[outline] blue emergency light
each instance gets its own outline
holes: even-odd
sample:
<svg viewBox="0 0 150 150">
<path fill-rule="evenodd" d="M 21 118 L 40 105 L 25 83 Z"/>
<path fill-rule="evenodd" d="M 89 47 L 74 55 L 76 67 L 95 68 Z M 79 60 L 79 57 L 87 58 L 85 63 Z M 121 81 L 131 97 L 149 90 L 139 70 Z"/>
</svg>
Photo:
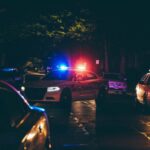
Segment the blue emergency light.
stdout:
<svg viewBox="0 0 150 150">
<path fill-rule="evenodd" d="M 0 69 L 5 72 L 9 72 L 16 71 L 16 69 L 14 68 L 2 68 L 4 69 Z"/>
<path fill-rule="evenodd" d="M 62 64 L 62 66 L 61 64 L 59 68 L 61 71 L 65 71 L 69 69 L 68 68 L 66 65 Z"/>
</svg>

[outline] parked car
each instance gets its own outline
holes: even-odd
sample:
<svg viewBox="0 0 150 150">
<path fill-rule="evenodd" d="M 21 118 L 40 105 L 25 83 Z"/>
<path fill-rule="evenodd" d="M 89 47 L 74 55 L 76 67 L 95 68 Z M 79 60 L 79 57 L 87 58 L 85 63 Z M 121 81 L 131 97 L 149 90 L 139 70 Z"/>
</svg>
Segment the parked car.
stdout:
<svg viewBox="0 0 150 150">
<path fill-rule="evenodd" d="M 119 73 L 104 73 L 103 76 L 107 83 L 108 90 L 107 88 L 108 95 L 109 94 L 126 94 L 127 90 L 127 80 L 124 76 Z"/>
<path fill-rule="evenodd" d="M 134 102 L 135 106 L 139 106 L 139 104 L 141 104 L 145 107 L 143 108 L 148 108 L 146 107 L 150 106 L 150 73 L 147 73 L 143 75 L 143 76 L 137 84 L 135 90 L 135 100 Z"/>
<path fill-rule="evenodd" d="M 37 150 L 50 149 L 52 144 L 51 145 L 51 140 L 49 126 L 48 118 L 44 109 L 39 107 L 33 106 L 30 105 L 27 101 L 13 86 L 6 82 L 1 80 L 0 83 L 0 105 L 1 107 L 0 112 L 0 116 L 1 120 L 0 127 L 1 131 L 0 132 L 0 149 L 3 150 L 25 150 L 23 149 L 32 150 Z"/>
<path fill-rule="evenodd" d="M 60 70 L 58 69 L 59 70 L 54 70 L 50 72 L 44 77 L 41 79 L 37 81 L 30 81 L 25 83 L 22 88 L 24 91 L 25 96 L 32 100 L 36 101 L 35 100 L 52 102 L 58 102 L 62 104 L 64 106 L 69 108 L 71 104 L 72 100 L 78 100 L 99 99 L 99 98 L 104 91 L 101 89 L 105 89 L 105 84 L 103 78 L 99 76 L 93 72 L 89 71 L 82 71 L 75 69 Z"/>
</svg>

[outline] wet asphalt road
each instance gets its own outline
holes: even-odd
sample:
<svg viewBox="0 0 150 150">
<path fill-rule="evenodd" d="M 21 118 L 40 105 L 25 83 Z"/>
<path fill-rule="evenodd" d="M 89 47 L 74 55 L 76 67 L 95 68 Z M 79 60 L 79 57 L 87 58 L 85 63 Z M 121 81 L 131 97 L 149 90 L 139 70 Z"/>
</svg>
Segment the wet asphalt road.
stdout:
<svg viewBox="0 0 150 150">
<path fill-rule="evenodd" d="M 66 110 L 55 104 L 48 103 L 46 104 L 35 104 L 41 106 L 45 108 L 48 114 L 50 119 L 51 131 L 52 136 L 55 147 L 55 149 L 60 150 L 120 150 L 146 150 L 150 149 L 150 113 L 142 111 L 142 108 L 139 112 L 134 110 L 132 104 L 133 97 L 129 96 L 118 96 L 110 95 L 107 100 L 106 104 L 103 111 L 96 109 L 95 100 L 81 101 L 77 101 L 73 102 L 72 107 L 72 112 L 68 113 Z"/>
</svg>

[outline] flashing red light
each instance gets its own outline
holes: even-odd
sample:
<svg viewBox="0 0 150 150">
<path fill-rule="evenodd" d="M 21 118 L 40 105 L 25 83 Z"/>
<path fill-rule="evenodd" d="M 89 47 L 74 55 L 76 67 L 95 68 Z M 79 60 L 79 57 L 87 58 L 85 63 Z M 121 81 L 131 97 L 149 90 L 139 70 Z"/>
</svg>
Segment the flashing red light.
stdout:
<svg viewBox="0 0 150 150">
<path fill-rule="evenodd" d="M 86 65 L 80 64 L 78 65 L 76 66 L 78 67 L 76 67 L 78 71 L 85 71 L 86 69 Z"/>
</svg>

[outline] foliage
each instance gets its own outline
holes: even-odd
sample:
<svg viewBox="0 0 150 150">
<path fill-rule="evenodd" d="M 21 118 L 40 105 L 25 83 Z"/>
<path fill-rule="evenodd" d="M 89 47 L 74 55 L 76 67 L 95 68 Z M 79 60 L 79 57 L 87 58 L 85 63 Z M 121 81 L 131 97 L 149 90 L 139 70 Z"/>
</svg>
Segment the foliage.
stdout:
<svg viewBox="0 0 150 150">
<path fill-rule="evenodd" d="M 88 10 L 82 9 L 77 12 L 76 12 L 72 10 L 61 10 L 56 12 L 54 11 L 38 12 L 38 13 L 27 15 L 29 14 L 16 14 L 10 15 L 10 13 L 7 17 L 7 12 L 6 10 L 6 14 L 0 14 L 0 18 L 2 21 L 0 25 L 0 45 L 1 49 L 12 51 L 17 51 L 17 53 L 25 54 L 28 53 L 35 53 L 35 52 L 39 53 L 39 55 L 45 51 L 50 51 L 54 49 L 59 48 L 63 45 L 66 47 L 71 44 L 74 43 L 91 43 L 94 37 L 93 34 L 95 31 L 96 27 L 94 22 L 92 21 L 90 12 Z M 21 53 L 20 51 L 21 48 Z"/>
<path fill-rule="evenodd" d="M 54 14 L 52 14 L 40 15 L 36 20 L 31 23 L 26 24 L 25 29 L 24 27 L 20 35 L 21 38 L 35 38 L 46 39 L 50 41 L 53 45 L 54 46 L 60 43 L 64 40 L 70 39 L 76 41 L 88 41 L 92 39 L 92 34 L 91 34 L 95 29 L 95 28 L 94 24 L 90 23 L 88 19 L 86 18 L 81 18 L 81 17 L 74 14 L 73 12 L 69 11 L 65 11 L 61 12 L 58 12 Z"/>
</svg>

